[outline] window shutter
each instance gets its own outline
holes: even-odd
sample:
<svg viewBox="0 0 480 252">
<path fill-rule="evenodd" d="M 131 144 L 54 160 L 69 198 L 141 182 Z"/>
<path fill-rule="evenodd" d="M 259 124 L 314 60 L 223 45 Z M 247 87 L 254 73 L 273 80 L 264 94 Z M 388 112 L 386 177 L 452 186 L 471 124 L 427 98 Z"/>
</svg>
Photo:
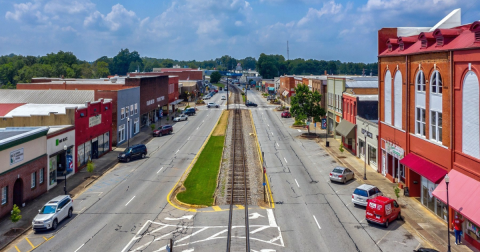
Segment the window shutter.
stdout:
<svg viewBox="0 0 480 252">
<path fill-rule="evenodd" d="M 480 31 L 476 31 L 478 32 L 475 32 L 475 42 L 480 42 Z"/>
<path fill-rule="evenodd" d="M 462 128 L 462 152 L 478 159 L 480 158 L 480 134 L 479 111 L 479 83 L 478 78 L 475 73 L 470 71 L 466 76 L 464 80 L 463 86 L 462 109 L 462 117 L 463 121 Z"/>
<path fill-rule="evenodd" d="M 444 45 L 444 38 L 442 37 L 437 37 L 436 42 L 437 42 L 437 46 L 440 47 Z"/>
<path fill-rule="evenodd" d="M 402 128 L 402 75 L 400 71 L 397 71 L 395 75 L 394 84 L 394 103 L 395 101 L 394 110 L 394 126 L 400 129 Z"/>
<path fill-rule="evenodd" d="M 391 75 L 390 71 L 387 71 L 385 75 L 384 84 L 384 119 L 385 123 L 390 124 L 392 124 L 392 118 L 391 111 L 392 107 L 391 88 Z"/>
</svg>

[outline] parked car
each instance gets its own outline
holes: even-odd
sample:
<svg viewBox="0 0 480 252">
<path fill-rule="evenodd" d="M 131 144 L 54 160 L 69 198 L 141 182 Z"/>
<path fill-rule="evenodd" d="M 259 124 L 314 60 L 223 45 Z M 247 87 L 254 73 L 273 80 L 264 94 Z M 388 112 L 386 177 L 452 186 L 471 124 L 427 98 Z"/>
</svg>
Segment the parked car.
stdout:
<svg viewBox="0 0 480 252">
<path fill-rule="evenodd" d="M 180 121 L 184 121 L 188 120 L 188 116 L 186 114 L 183 114 L 179 115 L 180 116 L 174 118 L 173 121 L 176 122 Z"/>
<path fill-rule="evenodd" d="M 203 100 L 208 100 L 212 97 L 211 96 L 207 95 L 203 97 Z"/>
<path fill-rule="evenodd" d="M 253 106 L 253 107 L 257 107 L 257 104 L 250 101 L 248 101 L 244 104 L 248 107 Z"/>
<path fill-rule="evenodd" d="M 185 114 L 189 116 L 195 115 L 196 113 L 196 112 L 195 108 L 186 108 L 183 112 L 183 114 Z"/>
<path fill-rule="evenodd" d="M 398 203 L 393 199 L 383 196 L 379 196 L 371 200 L 370 198 L 367 202 L 366 213 L 366 219 L 368 223 L 372 223 L 372 222 L 380 224 L 388 227 L 390 223 L 396 219 L 401 220 L 402 218 L 401 213 L 401 209 Z"/>
<path fill-rule="evenodd" d="M 224 91 L 227 91 L 228 90 L 227 86 L 225 86 Z"/>
<path fill-rule="evenodd" d="M 352 195 L 352 201 L 354 205 L 358 205 L 367 206 L 367 200 L 372 199 L 378 196 L 382 196 L 384 194 L 376 187 L 371 185 L 365 184 L 363 184 L 355 189 L 354 193 Z"/>
<path fill-rule="evenodd" d="M 125 149 L 124 152 L 119 154 L 118 156 L 118 160 L 122 162 L 123 161 L 129 162 L 131 160 L 139 158 L 145 158 L 147 154 L 147 149 L 145 145 L 141 144 L 136 144 L 138 145 L 129 146 L 131 147 Z"/>
<path fill-rule="evenodd" d="M 226 96 L 223 95 L 221 98 L 221 100 L 226 100 Z"/>
<path fill-rule="evenodd" d="M 173 127 L 170 125 L 163 125 L 165 126 L 161 126 L 157 129 L 153 131 L 153 136 L 155 137 L 170 134 L 173 132 Z"/>
<path fill-rule="evenodd" d="M 215 103 L 211 102 L 212 103 L 208 103 L 207 106 L 208 108 L 212 107 L 219 108 L 219 105 Z"/>
<path fill-rule="evenodd" d="M 350 169 L 342 167 L 335 167 L 332 172 L 330 172 L 329 178 L 330 176 L 330 181 L 340 182 L 345 184 L 348 181 L 352 179 L 354 179 L 354 173 Z"/>
<path fill-rule="evenodd" d="M 284 118 L 291 118 L 291 113 L 288 111 L 284 111 L 283 113 L 282 111 L 281 117 Z"/>
<path fill-rule="evenodd" d="M 32 227 L 35 232 L 39 230 L 46 230 L 50 229 L 55 230 L 60 222 L 66 218 L 71 218 L 73 214 L 73 199 L 68 195 L 62 195 L 54 198 L 48 202 L 40 209 L 38 214 L 35 217 L 32 222 Z"/>
<path fill-rule="evenodd" d="M 218 89 L 214 89 L 214 93 L 218 93 Z"/>
</svg>

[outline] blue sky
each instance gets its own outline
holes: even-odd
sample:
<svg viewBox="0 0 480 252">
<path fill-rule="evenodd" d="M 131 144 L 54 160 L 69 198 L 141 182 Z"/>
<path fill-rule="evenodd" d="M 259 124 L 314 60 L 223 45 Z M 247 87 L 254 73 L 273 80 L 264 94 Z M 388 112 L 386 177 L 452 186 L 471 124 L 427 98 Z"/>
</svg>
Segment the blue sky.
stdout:
<svg viewBox="0 0 480 252">
<path fill-rule="evenodd" d="M 478 1 L 452 0 L 325 0 L 176 0 L 154 1 L 138 0 L 134 1 L 90 0 L 0 0 L 0 54 L 43 55 L 61 50 L 72 52 L 81 59 L 92 61 L 102 56 L 114 56 L 123 48 L 137 51 L 143 56 L 184 60 L 200 60 L 213 59 L 227 54 L 237 58 L 251 56 L 257 58 L 260 53 L 286 55 L 287 39 L 290 46 L 290 58 L 322 59 L 361 62 L 374 62 L 377 58 L 377 30 L 383 27 L 414 26 L 431 27 L 454 9 L 462 7 L 462 23 L 470 23 L 480 18 L 480 5 Z"/>
</svg>

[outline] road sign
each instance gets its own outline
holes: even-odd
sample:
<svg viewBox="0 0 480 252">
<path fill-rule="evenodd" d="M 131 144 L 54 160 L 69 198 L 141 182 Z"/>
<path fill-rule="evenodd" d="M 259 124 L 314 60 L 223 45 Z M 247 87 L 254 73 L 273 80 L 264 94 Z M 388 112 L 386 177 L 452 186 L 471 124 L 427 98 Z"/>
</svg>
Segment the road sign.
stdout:
<svg viewBox="0 0 480 252">
<path fill-rule="evenodd" d="M 306 124 L 309 125 L 310 125 L 311 122 L 309 121 L 308 120 Z"/>
<path fill-rule="evenodd" d="M 316 124 L 317 124 L 315 121 L 314 126 L 316 129 Z"/>
<path fill-rule="evenodd" d="M 263 183 L 263 186 L 266 186 L 266 183 Z"/>
</svg>

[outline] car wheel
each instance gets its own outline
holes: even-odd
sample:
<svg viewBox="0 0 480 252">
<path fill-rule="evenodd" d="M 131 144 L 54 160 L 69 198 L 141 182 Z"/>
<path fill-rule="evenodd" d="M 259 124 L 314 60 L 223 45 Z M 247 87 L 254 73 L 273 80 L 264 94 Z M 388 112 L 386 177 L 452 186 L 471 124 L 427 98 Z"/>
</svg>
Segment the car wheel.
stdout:
<svg viewBox="0 0 480 252">
<path fill-rule="evenodd" d="M 130 162 L 130 158 L 127 157 L 126 161 L 127 163 Z"/>
<path fill-rule="evenodd" d="M 384 225 L 385 225 L 385 228 L 388 228 L 389 225 L 389 221 L 387 220 Z"/>
<path fill-rule="evenodd" d="M 171 130 L 168 134 L 170 134 L 168 135 L 172 134 L 172 132 Z"/>
<path fill-rule="evenodd" d="M 402 218 L 401 213 L 399 213 L 397 217 L 397 220 L 403 220 L 403 216 Z"/>
<path fill-rule="evenodd" d="M 373 223 L 369 220 L 367 220 L 367 223 L 369 224 Z"/>
<path fill-rule="evenodd" d="M 71 207 L 68 212 L 68 218 L 71 218 L 73 214 L 72 213 L 73 211 Z"/>
<path fill-rule="evenodd" d="M 344 185 L 346 183 L 346 179 L 343 179 L 342 183 L 343 182 Z"/>
<path fill-rule="evenodd" d="M 56 218 L 53 222 L 52 226 L 52 230 L 56 230 L 58 223 L 57 219 Z"/>
<path fill-rule="evenodd" d="M 146 153 L 142 153 L 142 154 L 141 158 L 144 159 L 146 155 L 144 154 Z"/>
</svg>

